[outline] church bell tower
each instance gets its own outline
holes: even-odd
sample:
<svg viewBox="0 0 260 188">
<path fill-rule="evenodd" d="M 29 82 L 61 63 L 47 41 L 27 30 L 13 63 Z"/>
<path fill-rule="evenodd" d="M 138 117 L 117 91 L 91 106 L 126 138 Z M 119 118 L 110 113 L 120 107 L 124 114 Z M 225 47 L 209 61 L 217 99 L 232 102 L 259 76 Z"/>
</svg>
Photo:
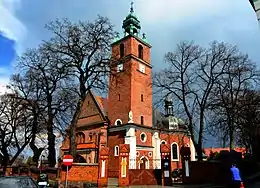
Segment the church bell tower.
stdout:
<svg viewBox="0 0 260 188">
<path fill-rule="evenodd" d="M 115 40 L 112 44 L 112 52 L 111 71 L 109 87 L 108 102 L 108 118 L 109 116 L 111 126 L 119 126 L 131 123 L 143 126 L 152 127 L 152 68 L 150 60 L 150 52 L 151 46 L 147 42 L 145 34 L 140 34 L 141 29 L 141 25 L 139 20 L 135 14 L 133 7 L 133 3 L 131 3 L 130 13 L 124 19 L 122 27 L 124 32 L 124 36 Z"/>
</svg>

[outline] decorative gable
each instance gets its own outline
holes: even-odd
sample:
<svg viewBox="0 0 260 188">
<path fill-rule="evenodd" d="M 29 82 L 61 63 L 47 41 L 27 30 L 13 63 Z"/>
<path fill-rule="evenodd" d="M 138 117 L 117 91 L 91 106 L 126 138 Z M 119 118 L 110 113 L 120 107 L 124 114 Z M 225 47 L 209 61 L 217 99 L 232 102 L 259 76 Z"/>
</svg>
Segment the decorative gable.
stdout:
<svg viewBox="0 0 260 188">
<path fill-rule="evenodd" d="M 106 118 L 106 107 L 107 99 L 97 96 L 96 96 L 90 91 L 89 91 L 84 102 L 80 113 L 80 117 L 78 121 L 78 126 L 80 127 L 89 125 L 94 124 L 96 124 L 107 121 Z"/>
</svg>

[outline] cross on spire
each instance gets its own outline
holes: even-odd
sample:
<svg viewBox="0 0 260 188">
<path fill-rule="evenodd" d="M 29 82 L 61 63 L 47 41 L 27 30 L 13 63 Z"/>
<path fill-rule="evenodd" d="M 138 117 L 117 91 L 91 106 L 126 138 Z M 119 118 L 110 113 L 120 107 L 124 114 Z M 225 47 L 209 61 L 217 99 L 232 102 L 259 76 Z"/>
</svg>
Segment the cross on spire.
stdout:
<svg viewBox="0 0 260 188">
<path fill-rule="evenodd" d="M 134 11 L 133 6 L 134 2 L 132 0 L 131 4 L 130 13 L 133 13 Z"/>
</svg>

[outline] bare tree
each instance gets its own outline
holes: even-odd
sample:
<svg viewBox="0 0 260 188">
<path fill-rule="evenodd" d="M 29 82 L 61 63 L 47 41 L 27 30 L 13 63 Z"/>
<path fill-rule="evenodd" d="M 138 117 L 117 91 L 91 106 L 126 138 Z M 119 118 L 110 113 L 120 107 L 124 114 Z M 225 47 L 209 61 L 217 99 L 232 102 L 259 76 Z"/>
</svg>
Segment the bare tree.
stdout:
<svg viewBox="0 0 260 188">
<path fill-rule="evenodd" d="M 17 92 L 12 94 L 6 94 L 2 96 L 1 95 L 0 104 L 0 149 L 2 156 L 2 161 L 1 166 L 3 166 L 3 170 L 5 173 L 7 165 L 11 165 L 17 158 L 29 143 L 32 137 L 31 124 L 32 119 L 30 113 L 28 113 L 26 101 L 21 100 L 17 98 Z"/>
<path fill-rule="evenodd" d="M 50 166 L 55 166 L 56 162 L 55 137 L 54 132 L 61 129 L 60 124 L 62 120 L 58 118 L 63 114 L 61 113 L 66 113 L 73 105 L 75 97 L 72 86 L 73 86 L 72 82 L 69 78 L 69 75 L 66 68 L 58 61 L 58 54 L 51 53 L 42 46 L 37 49 L 33 49 L 29 50 L 21 56 L 18 63 L 18 67 L 22 70 L 24 70 L 24 75 L 23 79 L 18 79 L 23 77 L 18 75 L 14 77 L 14 81 L 13 85 L 15 85 L 27 100 L 31 101 L 31 106 L 34 113 L 35 118 L 40 115 L 43 117 L 45 126 L 47 131 L 48 138 L 48 160 Z M 36 149 L 35 144 L 31 144 L 36 140 L 34 136 L 30 145 L 33 151 L 38 151 L 35 154 L 34 160 L 37 160 L 38 157 L 43 148 Z M 39 123 L 38 121 L 34 123 Z"/>
<path fill-rule="evenodd" d="M 166 95 L 170 93 L 176 97 L 179 110 L 187 121 L 187 124 L 198 155 L 198 160 L 202 160 L 203 144 L 206 117 L 211 101 L 211 95 L 214 90 L 214 86 L 225 72 L 228 60 L 233 56 L 234 50 L 233 48 L 224 43 L 212 42 L 208 49 L 199 46 L 192 43 L 183 42 L 177 46 L 177 50 L 174 52 L 169 52 L 166 56 L 166 63 L 169 64 L 168 68 L 154 75 L 154 84 L 156 88 L 160 90 L 161 93 L 163 90 Z M 195 138 L 195 134 L 196 128 L 198 131 L 198 139 Z"/>
<path fill-rule="evenodd" d="M 75 140 L 76 132 L 76 127 L 82 105 L 87 93 L 90 89 L 97 89 L 104 90 L 107 85 L 107 76 L 110 71 L 109 67 L 111 59 L 110 54 L 110 45 L 116 34 L 113 29 L 113 26 L 107 18 L 99 16 L 94 22 L 84 22 L 80 21 L 77 23 L 72 23 L 66 19 L 62 20 L 57 20 L 46 25 L 47 29 L 54 35 L 49 41 L 46 41 L 44 45 L 47 50 L 52 53 L 58 54 L 57 59 L 65 67 L 69 68 L 71 76 L 75 81 L 77 85 L 78 100 L 75 112 L 70 125 L 70 152 L 75 158 L 76 154 L 76 144 Z"/>
<path fill-rule="evenodd" d="M 259 127 L 260 121 L 260 95 L 259 91 L 255 90 L 246 90 L 245 93 L 244 97 L 239 99 L 238 109 L 238 118 L 236 121 L 238 135 L 237 140 L 239 144 L 247 148 L 248 153 L 252 153 L 256 160 L 259 161 L 260 159 L 260 152 L 259 147 L 260 141 L 259 137 L 260 133 L 260 125 Z"/>
<path fill-rule="evenodd" d="M 213 113 L 216 117 L 217 121 L 213 122 L 215 130 L 224 132 L 223 136 L 229 137 L 229 145 L 230 149 L 233 149 L 235 144 L 235 138 L 237 127 L 236 122 L 239 117 L 240 107 L 240 100 L 244 98 L 246 91 L 251 89 L 254 83 L 254 82 L 258 80 L 258 72 L 255 64 L 251 62 L 247 55 L 240 53 L 236 47 L 233 47 L 233 55 L 228 59 L 227 64 L 225 68 L 225 74 L 222 74 L 220 78 L 217 82 L 214 87 L 214 91 L 212 94 L 212 101 L 211 108 L 214 113 Z"/>
</svg>

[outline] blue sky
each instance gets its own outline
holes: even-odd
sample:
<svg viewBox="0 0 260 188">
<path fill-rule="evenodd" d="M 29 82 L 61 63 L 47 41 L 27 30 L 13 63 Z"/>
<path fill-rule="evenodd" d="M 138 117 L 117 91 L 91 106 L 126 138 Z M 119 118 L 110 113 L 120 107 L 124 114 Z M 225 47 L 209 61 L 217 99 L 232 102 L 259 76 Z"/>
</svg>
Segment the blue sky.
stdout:
<svg viewBox="0 0 260 188">
<path fill-rule="evenodd" d="M 255 61 L 260 61 L 260 56 L 259 52 L 260 46 L 260 32 L 256 16 L 247 0 L 159 0 L 134 0 L 135 11 L 141 22 L 143 32 L 147 34 L 148 40 L 152 45 L 152 62 L 156 70 L 163 66 L 163 55 L 168 51 L 172 51 L 180 41 L 187 40 L 194 40 L 197 44 L 206 45 L 213 40 L 224 41 L 237 45 L 244 52 L 248 53 L 251 58 Z M 92 20 L 96 18 L 98 14 L 109 17 L 119 32 L 121 31 L 122 21 L 129 11 L 130 0 L 79 0 L 75 1 L 67 0 L 1 0 L 0 3 L 0 71 L 0 86 L 8 82 L 9 75 L 15 71 L 12 66 L 16 55 L 21 53 L 27 48 L 34 47 L 42 41 L 50 36 L 48 32 L 44 29 L 44 25 L 51 20 L 66 17 L 73 21 L 82 20 Z"/>
<path fill-rule="evenodd" d="M 206 45 L 214 40 L 225 41 L 238 46 L 243 52 L 248 53 L 251 58 L 260 65 L 260 31 L 255 13 L 250 5 L 248 0 L 134 0 L 135 11 L 141 22 L 142 31 L 145 32 L 149 42 L 153 46 L 151 57 L 155 71 L 164 66 L 163 59 L 163 55 L 169 51 L 173 51 L 176 46 L 179 42 L 184 40 L 188 41 L 193 40 L 198 44 L 202 45 Z M 122 22 L 126 15 L 128 14 L 131 0 L 78 0 L 74 1 L 70 0 L 0 0 L 0 93 L 3 89 L 3 85 L 7 84 L 10 75 L 16 71 L 13 66 L 16 55 L 20 54 L 27 48 L 36 47 L 41 41 L 50 37 L 50 34 L 44 28 L 45 24 L 54 19 L 66 17 L 73 21 L 82 20 L 94 20 L 98 15 L 107 16 L 116 27 L 119 32 L 121 31 Z"/>
</svg>

